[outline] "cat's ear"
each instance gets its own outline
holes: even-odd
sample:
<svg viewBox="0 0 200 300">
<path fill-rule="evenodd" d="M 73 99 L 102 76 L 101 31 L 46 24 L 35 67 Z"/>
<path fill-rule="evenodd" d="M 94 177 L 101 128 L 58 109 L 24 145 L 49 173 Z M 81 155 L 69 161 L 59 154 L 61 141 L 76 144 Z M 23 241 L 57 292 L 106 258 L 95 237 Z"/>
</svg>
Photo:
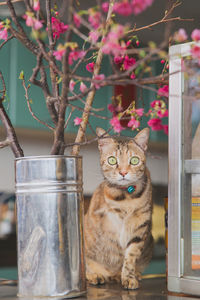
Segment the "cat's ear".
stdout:
<svg viewBox="0 0 200 300">
<path fill-rule="evenodd" d="M 135 136 L 134 141 L 145 151 L 147 150 L 149 137 L 149 132 L 150 132 L 149 128 L 145 128 L 142 130 Z"/>
<path fill-rule="evenodd" d="M 102 150 L 112 143 L 113 143 L 113 140 L 105 130 L 99 127 L 97 127 L 96 130 L 97 136 L 99 137 L 98 142 L 99 149 Z"/>
</svg>

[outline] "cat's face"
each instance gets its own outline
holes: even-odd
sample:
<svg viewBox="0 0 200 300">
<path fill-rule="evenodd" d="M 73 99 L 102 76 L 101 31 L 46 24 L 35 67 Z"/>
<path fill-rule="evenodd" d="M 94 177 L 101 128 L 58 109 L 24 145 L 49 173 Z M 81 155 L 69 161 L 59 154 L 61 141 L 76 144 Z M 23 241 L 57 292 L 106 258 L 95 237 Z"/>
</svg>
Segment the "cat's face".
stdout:
<svg viewBox="0 0 200 300">
<path fill-rule="evenodd" d="M 145 153 L 147 146 L 149 134 L 149 129 L 145 128 L 132 140 L 120 142 L 107 136 L 104 138 L 99 140 L 99 147 L 101 159 L 100 158 L 103 175 L 111 184 L 125 186 L 131 185 L 132 183 L 136 182 L 142 177 L 144 173 L 146 160 Z M 105 133 L 102 129 L 98 129 L 98 134 L 99 136 Z"/>
</svg>

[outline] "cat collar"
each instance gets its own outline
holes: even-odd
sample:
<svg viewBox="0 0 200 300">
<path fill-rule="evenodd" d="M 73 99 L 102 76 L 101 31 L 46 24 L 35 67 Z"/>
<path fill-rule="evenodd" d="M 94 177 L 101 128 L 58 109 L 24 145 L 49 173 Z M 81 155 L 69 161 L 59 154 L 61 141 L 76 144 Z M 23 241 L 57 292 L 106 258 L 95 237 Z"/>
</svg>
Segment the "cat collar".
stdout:
<svg viewBox="0 0 200 300">
<path fill-rule="evenodd" d="M 136 189 L 136 186 L 135 185 L 131 185 L 127 187 L 122 187 L 122 189 L 126 190 L 129 194 L 133 193 Z"/>
</svg>

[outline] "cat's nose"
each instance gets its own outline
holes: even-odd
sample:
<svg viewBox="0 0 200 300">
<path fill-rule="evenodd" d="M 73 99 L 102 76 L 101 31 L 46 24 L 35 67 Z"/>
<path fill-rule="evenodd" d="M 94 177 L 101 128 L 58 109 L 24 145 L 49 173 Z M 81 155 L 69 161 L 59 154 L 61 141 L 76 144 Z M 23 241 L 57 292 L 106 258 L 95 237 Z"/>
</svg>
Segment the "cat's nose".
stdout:
<svg viewBox="0 0 200 300">
<path fill-rule="evenodd" d="M 129 173 L 126 171 L 120 171 L 119 174 L 124 177 Z"/>
</svg>

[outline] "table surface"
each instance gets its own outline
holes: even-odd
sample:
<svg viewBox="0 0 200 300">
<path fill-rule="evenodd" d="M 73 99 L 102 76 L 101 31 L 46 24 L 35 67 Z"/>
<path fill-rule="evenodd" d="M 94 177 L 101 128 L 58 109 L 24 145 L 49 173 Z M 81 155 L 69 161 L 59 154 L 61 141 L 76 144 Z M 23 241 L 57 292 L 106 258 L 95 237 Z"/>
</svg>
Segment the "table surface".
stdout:
<svg viewBox="0 0 200 300">
<path fill-rule="evenodd" d="M 96 286 L 88 286 L 87 293 L 86 295 L 73 299 L 82 300 L 159 300 L 180 300 L 187 300 L 196 299 L 198 298 L 187 296 L 183 296 L 175 294 L 168 294 L 167 289 L 166 278 L 153 278 L 149 279 L 142 279 L 141 287 L 137 290 L 125 290 L 118 284 L 108 284 Z M 16 296 L 17 292 L 17 286 L 0 286 L 0 299 L 9 300 L 29 300 L 26 298 L 19 298 Z M 52 300 L 57 298 L 51 298 L 47 297 L 43 298 L 37 298 L 37 297 L 33 300 Z"/>
</svg>

